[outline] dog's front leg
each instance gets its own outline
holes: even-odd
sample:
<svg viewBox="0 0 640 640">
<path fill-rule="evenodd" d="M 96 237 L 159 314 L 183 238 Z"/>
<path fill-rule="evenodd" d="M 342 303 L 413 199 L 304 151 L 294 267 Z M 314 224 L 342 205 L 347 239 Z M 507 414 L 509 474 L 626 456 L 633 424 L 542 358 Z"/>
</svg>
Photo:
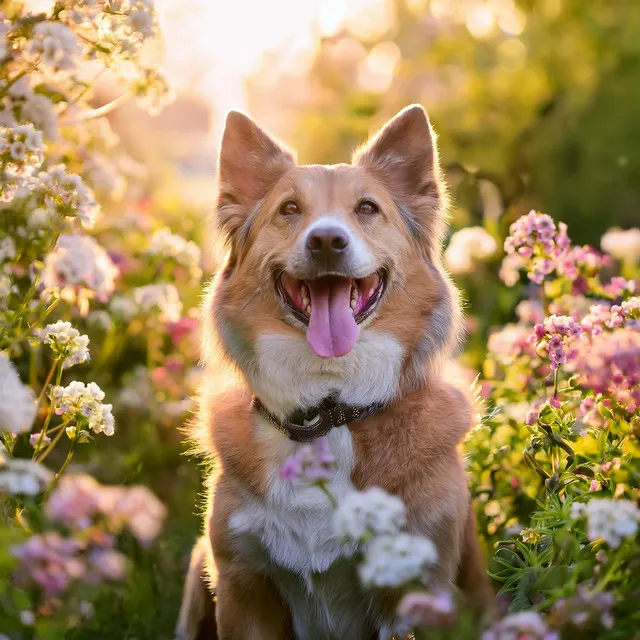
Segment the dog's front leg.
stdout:
<svg viewBox="0 0 640 640">
<path fill-rule="evenodd" d="M 288 640 L 292 638 L 290 615 L 272 583 L 267 577 L 232 567 L 226 567 L 222 570 L 218 567 L 219 572 L 216 590 L 217 598 L 216 615 L 219 640 Z"/>
</svg>

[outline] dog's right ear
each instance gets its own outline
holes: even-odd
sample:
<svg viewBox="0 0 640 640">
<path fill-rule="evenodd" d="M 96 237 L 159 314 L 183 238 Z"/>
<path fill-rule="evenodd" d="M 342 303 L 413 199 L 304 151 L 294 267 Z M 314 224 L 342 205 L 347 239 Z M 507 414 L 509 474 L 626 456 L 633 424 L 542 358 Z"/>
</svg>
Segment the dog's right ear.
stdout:
<svg viewBox="0 0 640 640">
<path fill-rule="evenodd" d="M 258 202 L 265 197 L 270 189 L 286 170 L 295 164 L 294 155 L 259 127 L 251 118 L 237 111 L 230 111 L 227 116 L 220 148 L 218 173 L 219 177 L 219 186 L 217 219 L 219 228 L 233 244 L 235 235 L 242 230 Z"/>
</svg>

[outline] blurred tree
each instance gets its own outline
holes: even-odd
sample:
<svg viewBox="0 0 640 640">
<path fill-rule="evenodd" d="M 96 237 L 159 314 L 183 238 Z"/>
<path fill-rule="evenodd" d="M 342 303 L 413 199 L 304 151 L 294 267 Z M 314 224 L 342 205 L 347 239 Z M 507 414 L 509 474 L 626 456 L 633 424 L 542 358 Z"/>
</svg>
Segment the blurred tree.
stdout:
<svg viewBox="0 0 640 640">
<path fill-rule="evenodd" d="M 299 147 L 301 161 L 343 162 L 369 132 L 408 103 L 420 102 L 427 108 L 438 133 L 442 157 L 455 198 L 454 227 L 497 217 L 506 207 L 502 227 L 529 208 L 539 208 L 568 223 L 575 241 L 597 243 L 601 233 L 613 224 L 632 225 L 640 221 L 640 4 L 635 0 L 389 0 L 395 16 L 385 33 L 348 29 L 321 41 L 309 74 L 294 81 L 288 76 L 271 88 L 270 105 L 295 104 L 296 122 L 285 134 Z M 291 101 L 291 86 L 304 100 Z"/>
</svg>

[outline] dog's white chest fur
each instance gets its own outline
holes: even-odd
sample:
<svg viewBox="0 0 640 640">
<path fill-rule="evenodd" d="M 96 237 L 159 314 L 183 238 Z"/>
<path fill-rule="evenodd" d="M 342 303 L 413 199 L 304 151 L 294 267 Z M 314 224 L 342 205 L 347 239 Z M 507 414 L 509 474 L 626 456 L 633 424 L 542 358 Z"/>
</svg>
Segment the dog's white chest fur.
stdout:
<svg viewBox="0 0 640 640">
<path fill-rule="evenodd" d="M 264 500 L 252 497 L 231 517 L 230 526 L 235 535 L 244 533 L 259 537 L 262 545 L 274 564 L 308 578 L 311 574 L 326 571 L 345 551 L 340 539 L 335 535 L 333 527 L 333 508 L 327 496 L 318 487 L 282 480 L 279 472 L 282 464 L 300 445 L 292 442 L 270 425 L 261 421 L 257 426 L 258 436 L 270 462 L 267 481 L 267 494 Z M 336 458 L 336 473 L 327 486 L 332 495 L 339 499 L 353 489 L 351 478 L 353 466 L 353 451 L 350 432 L 345 426 L 331 431 L 326 437 L 330 448 Z"/>
<path fill-rule="evenodd" d="M 238 548 L 252 564 L 270 575 L 291 613 L 295 637 L 301 640 L 321 640 L 366 637 L 370 632 L 372 623 L 369 619 L 370 601 L 359 586 L 353 561 L 354 546 L 346 546 L 334 531 L 332 506 L 327 496 L 317 487 L 295 484 L 280 478 L 279 467 L 297 446 L 268 424 L 258 424 L 257 428 L 262 444 L 269 452 L 272 463 L 268 476 L 268 490 L 264 500 L 251 497 L 230 519 L 229 526 L 238 543 Z M 346 426 L 331 430 L 326 438 L 338 464 L 335 475 L 328 485 L 329 492 L 338 500 L 353 489 L 350 477 L 353 466 L 353 451 L 350 432 Z"/>
</svg>

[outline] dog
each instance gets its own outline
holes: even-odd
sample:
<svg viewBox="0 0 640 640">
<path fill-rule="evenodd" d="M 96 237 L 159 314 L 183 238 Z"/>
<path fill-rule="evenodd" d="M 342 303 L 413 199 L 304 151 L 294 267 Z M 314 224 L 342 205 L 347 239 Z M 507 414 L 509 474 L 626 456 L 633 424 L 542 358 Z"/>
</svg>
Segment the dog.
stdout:
<svg viewBox="0 0 640 640">
<path fill-rule="evenodd" d="M 446 362 L 461 337 L 461 312 L 457 293 L 440 261 L 446 225 L 447 194 L 440 170 L 435 136 L 424 108 L 413 104 L 399 113 L 353 156 L 351 164 L 298 166 L 291 151 L 239 111 L 228 113 L 220 147 L 217 225 L 229 251 L 205 300 L 204 377 L 196 439 L 202 452 L 216 461 L 209 477 L 205 532 L 193 552 L 177 629 L 179 640 L 363 639 L 391 637 L 396 604 L 389 595 L 365 591 L 332 526 L 332 505 L 318 488 L 291 484 L 279 476 L 280 465 L 304 442 L 322 436 L 336 459 L 336 472 L 328 488 L 338 500 L 352 490 L 378 486 L 404 500 L 410 532 L 428 536 L 437 547 L 439 560 L 433 579 L 440 587 L 458 587 L 476 606 L 488 606 L 492 593 L 477 536 L 459 443 L 474 423 L 474 395 L 444 380 Z M 221 366 L 231 372 L 225 386 L 219 380 Z"/>
</svg>

